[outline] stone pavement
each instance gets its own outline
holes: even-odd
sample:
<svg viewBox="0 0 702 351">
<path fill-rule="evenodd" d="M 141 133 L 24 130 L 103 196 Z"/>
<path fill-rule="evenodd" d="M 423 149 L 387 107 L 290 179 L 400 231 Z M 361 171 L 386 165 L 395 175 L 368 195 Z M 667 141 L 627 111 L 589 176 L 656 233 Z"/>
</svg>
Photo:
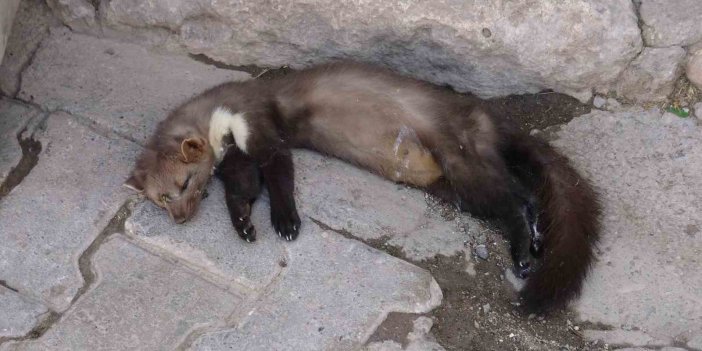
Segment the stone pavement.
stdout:
<svg viewBox="0 0 702 351">
<path fill-rule="evenodd" d="M 21 75 L 18 96 L 0 100 L 0 181 L 5 182 L 13 171 L 17 183 L 0 201 L 0 350 L 363 350 L 441 350 L 429 331 L 435 321 L 426 316 L 415 317 L 403 344 L 390 340 L 366 343 L 390 312 L 425 314 L 442 303 L 442 290 L 429 272 L 412 263 L 437 255 L 463 255 L 468 266 L 475 262 L 470 245 L 487 244 L 493 233 L 480 222 L 465 216 L 445 216 L 421 192 L 395 185 L 342 162 L 303 151 L 295 153 L 298 201 L 304 225 L 299 240 L 288 244 L 271 233 L 266 196 L 256 203 L 253 216 L 260 239 L 249 245 L 234 235 L 226 212 L 221 184 L 214 181 L 198 215 L 185 225 L 176 225 L 159 209 L 121 187 L 147 135 L 168 110 L 187 97 L 221 81 L 250 78 L 246 73 L 216 68 L 184 57 L 155 53 L 134 45 L 76 34 L 53 28 Z M 580 300 L 574 306 L 585 338 L 627 347 L 702 349 L 702 274 L 699 259 L 702 249 L 702 131 L 694 119 L 683 119 L 656 111 L 627 108 L 616 111 L 596 111 L 578 118 L 550 134 L 554 141 L 601 190 L 606 212 L 598 262 Z M 380 241 L 399 250 L 402 260 L 365 244 Z M 22 150 L 20 141 L 40 142 L 41 151 Z M 16 166 L 34 155 L 37 164 L 19 173 Z"/>
</svg>

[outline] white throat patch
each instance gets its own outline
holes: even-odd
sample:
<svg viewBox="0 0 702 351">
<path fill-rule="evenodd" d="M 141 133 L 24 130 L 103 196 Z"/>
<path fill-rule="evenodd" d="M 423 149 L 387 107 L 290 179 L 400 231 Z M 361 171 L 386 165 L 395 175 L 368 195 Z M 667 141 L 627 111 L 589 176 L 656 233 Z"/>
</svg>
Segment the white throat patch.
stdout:
<svg viewBox="0 0 702 351">
<path fill-rule="evenodd" d="M 220 106 L 215 109 L 211 116 L 209 127 L 209 142 L 213 149 L 217 161 L 220 162 L 224 155 L 225 147 L 222 142 L 223 138 L 227 135 L 231 133 L 238 148 L 245 153 L 247 152 L 246 146 L 250 131 L 243 113 L 232 113 L 228 108 Z"/>
</svg>

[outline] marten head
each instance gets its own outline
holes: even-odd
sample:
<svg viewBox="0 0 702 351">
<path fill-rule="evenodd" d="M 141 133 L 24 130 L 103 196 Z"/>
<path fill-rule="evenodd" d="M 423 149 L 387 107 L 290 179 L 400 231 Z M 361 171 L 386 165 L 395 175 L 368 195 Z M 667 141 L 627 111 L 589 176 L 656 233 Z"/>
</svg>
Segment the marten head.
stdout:
<svg viewBox="0 0 702 351">
<path fill-rule="evenodd" d="M 143 194 L 157 205 L 167 210 L 172 219 L 179 224 L 191 219 L 197 211 L 201 200 L 206 195 L 206 187 L 211 176 L 211 172 L 214 162 L 213 152 L 206 139 L 201 137 L 180 138 L 176 137 L 155 137 L 140 156 L 134 169 L 124 185 Z"/>
</svg>

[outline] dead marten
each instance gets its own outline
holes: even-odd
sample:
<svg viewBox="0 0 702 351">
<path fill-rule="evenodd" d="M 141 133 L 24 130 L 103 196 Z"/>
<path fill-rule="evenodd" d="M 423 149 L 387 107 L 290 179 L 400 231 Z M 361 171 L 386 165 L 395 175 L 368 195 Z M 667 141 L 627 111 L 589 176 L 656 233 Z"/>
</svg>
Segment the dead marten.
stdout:
<svg viewBox="0 0 702 351">
<path fill-rule="evenodd" d="M 345 160 L 395 181 L 421 188 L 480 218 L 495 219 L 504 226 L 517 275 L 529 278 L 521 294 L 530 310 L 539 310 L 562 305 L 578 294 L 593 257 L 593 246 L 598 236 L 599 205 L 593 188 L 547 143 L 520 132 L 512 122 L 492 111 L 489 102 L 371 66 L 354 63 L 337 63 L 319 66 L 268 80 L 254 80 L 221 84 L 191 99 L 173 111 L 157 128 L 126 184 L 139 191 L 167 211 L 178 224 L 188 220 L 196 211 L 214 166 L 219 164 L 218 175 L 225 182 L 227 204 L 235 230 L 245 241 L 254 241 L 256 234 L 249 217 L 252 204 L 265 184 L 269 192 L 273 227 L 282 238 L 293 241 L 300 231 L 300 220 L 295 207 L 292 148 L 307 148 Z"/>
</svg>

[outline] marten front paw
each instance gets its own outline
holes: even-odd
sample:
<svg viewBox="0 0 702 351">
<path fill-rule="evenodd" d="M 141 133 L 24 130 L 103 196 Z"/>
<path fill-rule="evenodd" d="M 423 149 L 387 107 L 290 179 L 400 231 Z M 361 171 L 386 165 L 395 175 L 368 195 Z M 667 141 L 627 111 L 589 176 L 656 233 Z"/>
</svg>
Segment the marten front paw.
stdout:
<svg viewBox="0 0 702 351">
<path fill-rule="evenodd" d="M 301 222 L 296 210 L 294 208 L 288 211 L 271 208 L 271 219 L 273 227 L 278 235 L 288 241 L 291 241 L 296 239 L 299 233 Z"/>
<path fill-rule="evenodd" d="M 254 242 L 256 239 L 256 232 L 254 227 L 250 220 L 250 216 L 243 216 L 235 219 L 234 224 L 235 229 L 240 237 L 247 242 Z"/>
</svg>

